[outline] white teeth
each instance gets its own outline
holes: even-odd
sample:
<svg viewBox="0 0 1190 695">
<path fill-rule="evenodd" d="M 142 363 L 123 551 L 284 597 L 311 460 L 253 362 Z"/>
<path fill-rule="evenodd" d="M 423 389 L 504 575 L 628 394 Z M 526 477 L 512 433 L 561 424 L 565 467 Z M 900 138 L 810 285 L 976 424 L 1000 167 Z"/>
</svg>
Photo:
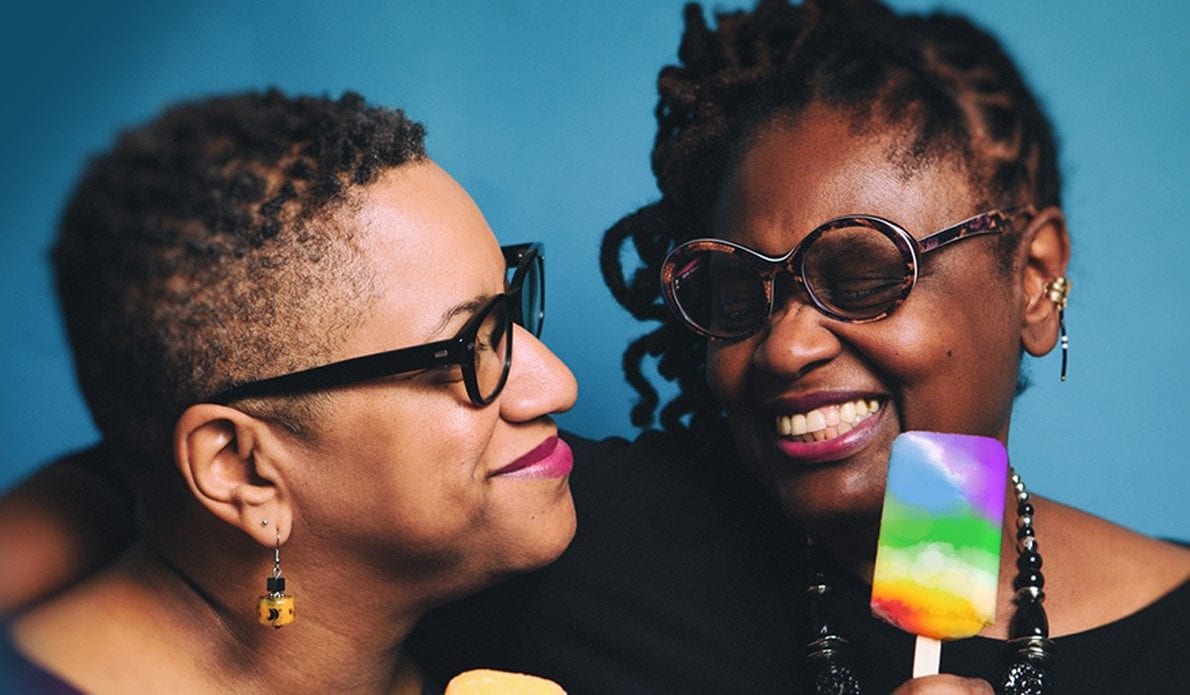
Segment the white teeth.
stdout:
<svg viewBox="0 0 1190 695">
<path fill-rule="evenodd" d="M 776 425 L 779 436 L 792 438 L 807 442 L 812 441 L 823 441 L 844 434 L 879 410 L 881 403 L 877 400 L 858 399 L 840 404 L 834 404 L 815 409 L 805 413 L 797 413 L 790 415 L 780 415 L 776 417 Z"/>
</svg>

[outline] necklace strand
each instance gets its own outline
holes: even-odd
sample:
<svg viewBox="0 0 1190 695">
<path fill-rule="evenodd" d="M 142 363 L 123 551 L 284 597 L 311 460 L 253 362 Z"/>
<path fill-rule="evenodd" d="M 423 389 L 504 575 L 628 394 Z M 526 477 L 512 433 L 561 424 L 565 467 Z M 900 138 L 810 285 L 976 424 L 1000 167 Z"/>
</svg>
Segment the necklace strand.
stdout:
<svg viewBox="0 0 1190 695">
<path fill-rule="evenodd" d="M 1016 610 L 1010 625 L 1008 644 L 1010 665 L 999 689 L 1003 695 L 1042 695 L 1049 690 L 1047 668 L 1053 662 L 1055 648 L 1048 636 L 1048 621 L 1043 605 L 1045 599 L 1041 557 L 1034 527 L 1034 509 L 1029 492 L 1018 474 L 1012 469 L 1011 476 L 1017 507 L 1017 574 L 1013 583 Z M 848 640 L 839 634 L 828 618 L 826 604 L 832 591 L 824 573 L 822 550 L 807 537 L 810 569 L 807 591 L 809 602 L 809 630 L 806 659 L 816 695 L 861 695 L 862 691 L 858 680 L 848 665 Z"/>
</svg>

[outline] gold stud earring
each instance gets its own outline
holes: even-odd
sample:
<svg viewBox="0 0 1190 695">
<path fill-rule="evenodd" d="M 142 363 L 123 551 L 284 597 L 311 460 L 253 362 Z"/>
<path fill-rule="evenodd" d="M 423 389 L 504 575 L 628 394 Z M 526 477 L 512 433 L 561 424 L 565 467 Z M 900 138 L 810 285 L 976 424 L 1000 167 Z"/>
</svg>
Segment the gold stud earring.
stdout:
<svg viewBox="0 0 1190 695">
<path fill-rule="evenodd" d="M 280 533 L 278 528 L 274 553 L 274 563 L 272 575 L 266 579 L 266 594 L 259 597 L 258 604 L 258 622 L 263 625 L 270 626 L 277 629 L 294 621 L 295 614 L 295 598 L 285 594 L 285 579 L 282 573 L 280 559 Z M 267 527 L 268 521 L 264 520 L 260 524 Z"/>
<path fill-rule="evenodd" d="M 1060 336 L 1060 343 L 1062 354 L 1060 381 L 1066 381 L 1069 342 L 1064 320 L 1064 313 L 1072 283 L 1064 276 L 1059 276 L 1043 286 L 1043 293 L 1056 305 L 1058 309 Z"/>
</svg>

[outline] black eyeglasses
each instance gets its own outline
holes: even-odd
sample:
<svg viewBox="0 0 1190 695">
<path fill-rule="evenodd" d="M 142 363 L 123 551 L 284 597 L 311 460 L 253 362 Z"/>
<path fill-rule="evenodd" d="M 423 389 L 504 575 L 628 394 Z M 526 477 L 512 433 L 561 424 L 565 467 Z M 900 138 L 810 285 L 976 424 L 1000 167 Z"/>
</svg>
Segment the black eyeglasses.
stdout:
<svg viewBox="0 0 1190 695">
<path fill-rule="evenodd" d="M 541 336 L 544 320 L 545 304 L 543 243 L 532 242 L 501 247 L 506 265 L 506 284 L 508 294 L 516 299 L 513 320 L 524 327 L 536 337 Z"/>
<path fill-rule="evenodd" d="M 1021 205 L 985 212 L 917 240 L 890 220 L 868 215 L 852 215 L 833 219 L 814 229 L 789 252 L 779 257 L 769 257 L 745 246 L 718 239 L 696 239 L 680 245 L 668 253 L 661 270 L 661 283 L 668 307 L 694 332 L 715 339 L 740 340 L 761 330 L 773 312 L 775 276 L 785 272 L 791 275 L 817 310 L 833 318 L 854 323 L 876 321 L 889 315 L 906 299 L 916 283 L 923 255 L 960 239 L 1001 232 L 1015 216 L 1035 214 L 1032 207 Z"/>
<path fill-rule="evenodd" d="M 454 338 L 353 358 L 277 376 L 240 384 L 221 391 L 202 401 L 224 404 L 247 398 L 303 393 L 344 386 L 412 371 L 458 365 L 471 403 L 480 406 L 488 405 L 499 395 L 507 380 L 511 363 L 514 321 L 539 337 L 544 319 L 544 259 L 540 242 L 501 247 L 507 264 L 506 293 L 495 296 L 466 323 Z"/>
</svg>

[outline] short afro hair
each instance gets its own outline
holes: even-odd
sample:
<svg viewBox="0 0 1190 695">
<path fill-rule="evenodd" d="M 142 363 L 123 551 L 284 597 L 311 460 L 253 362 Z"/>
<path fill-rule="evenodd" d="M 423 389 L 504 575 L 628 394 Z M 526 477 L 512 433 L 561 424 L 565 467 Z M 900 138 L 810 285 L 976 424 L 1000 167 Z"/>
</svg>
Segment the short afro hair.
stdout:
<svg viewBox="0 0 1190 695">
<path fill-rule="evenodd" d="M 172 106 L 148 123 L 121 133 L 113 149 L 91 160 L 67 205 L 52 254 L 57 290 L 82 391 L 104 440 L 141 462 L 168 456 L 174 422 L 186 407 L 231 384 L 310 366 L 328 357 L 372 301 L 370 275 L 364 270 L 350 230 L 337 222 L 334 213 L 353 201 L 352 191 L 375 181 L 385 170 L 425 159 L 424 128 L 399 111 L 371 106 L 351 91 L 336 99 L 308 96 L 290 97 L 274 89 L 193 100 Z M 255 405 L 300 435 L 313 401 L 301 398 Z"/>
</svg>

